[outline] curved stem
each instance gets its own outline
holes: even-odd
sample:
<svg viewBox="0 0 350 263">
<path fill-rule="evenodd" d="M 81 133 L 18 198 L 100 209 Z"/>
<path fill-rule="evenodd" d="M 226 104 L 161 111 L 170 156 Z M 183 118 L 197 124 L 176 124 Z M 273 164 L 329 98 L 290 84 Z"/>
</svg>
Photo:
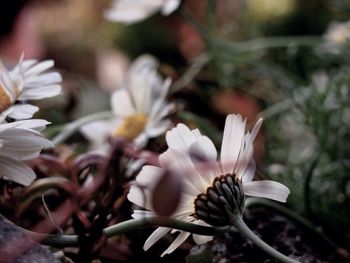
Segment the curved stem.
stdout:
<svg viewBox="0 0 350 263">
<path fill-rule="evenodd" d="M 311 181 L 314 174 L 314 170 L 318 162 L 319 159 L 318 155 L 312 162 L 306 177 L 304 183 L 304 200 L 305 210 L 309 215 L 313 215 L 313 212 L 311 204 Z"/>
<path fill-rule="evenodd" d="M 67 139 L 74 133 L 82 126 L 88 123 L 98 120 L 111 118 L 114 116 L 112 112 L 108 111 L 106 112 L 100 112 L 86 116 L 83 117 L 65 125 L 64 126 L 61 132 L 52 139 L 52 141 L 55 145 L 59 144 L 63 142 Z"/>
<path fill-rule="evenodd" d="M 237 216 L 232 219 L 232 222 L 234 225 L 239 231 L 244 236 L 251 241 L 261 249 L 273 257 L 281 262 L 292 263 L 297 263 L 298 261 L 288 257 L 281 253 L 276 250 L 262 240 L 252 231 L 250 229 L 243 221 L 241 216 Z"/>
<path fill-rule="evenodd" d="M 193 233 L 196 234 L 212 236 L 213 235 L 222 234 L 230 228 L 228 226 L 224 227 L 215 227 L 203 226 L 190 223 L 174 219 L 158 217 L 149 217 L 151 218 L 133 219 L 116 224 L 103 229 L 103 233 L 107 238 L 114 236 L 132 231 L 149 227 L 166 227 Z M 33 232 L 25 229 L 21 229 L 27 234 L 35 239 L 44 240 L 40 243 L 56 247 L 61 247 L 78 246 L 79 242 L 77 235 L 65 235 L 59 234 L 53 235 L 49 235 Z"/>
<path fill-rule="evenodd" d="M 338 247 L 335 243 L 319 230 L 316 228 L 314 226 L 311 222 L 299 214 L 290 209 L 270 200 L 267 199 L 250 197 L 246 200 L 245 204 L 245 208 L 256 205 L 261 205 L 266 206 L 275 210 L 288 217 L 304 227 L 321 238 L 329 245 L 334 248 Z"/>
</svg>

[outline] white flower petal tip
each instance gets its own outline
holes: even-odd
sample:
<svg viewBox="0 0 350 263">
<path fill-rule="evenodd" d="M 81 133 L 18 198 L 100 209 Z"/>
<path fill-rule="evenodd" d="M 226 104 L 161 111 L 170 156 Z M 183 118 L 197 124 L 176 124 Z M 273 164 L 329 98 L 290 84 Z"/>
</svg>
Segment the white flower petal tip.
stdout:
<svg viewBox="0 0 350 263">
<path fill-rule="evenodd" d="M 244 193 L 249 196 L 251 196 L 271 199 L 277 201 L 282 202 L 286 202 L 290 192 L 289 188 L 282 184 L 278 182 L 267 180 L 263 180 L 261 181 L 253 181 L 243 184 Z"/>
<path fill-rule="evenodd" d="M 179 8 L 181 1 L 179 0 L 165 0 L 161 10 L 163 15 L 167 16 L 174 12 L 175 10 Z"/>
<path fill-rule="evenodd" d="M 131 24 L 139 22 L 145 19 L 159 11 L 164 15 L 168 15 L 174 12 L 179 6 L 181 1 L 179 0 L 162 0 L 158 1 L 148 0 L 132 0 L 134 1 L 126 0 L 114 0 L 110 9 L 106 10 L 104 13 L 105 20 L 106 19 L 113 22 L 118 22 L 126 24 Z"/>
<path fill-rule="evenodd" d="M 43 128 L 48 123 L 43 120 L 25 120 L 21 121 L 0 124 L 0 176 L 26 186 L 30 184 L 37 177 L 31 168 L 21 161 L 30 160 L 38 157 L 41 151 L 46 148 L 50 148 L 54 146 L 51 142 L 42 136 L 37 130 Z"/>
<path fill-rule="evenodd" d="M 170 232 L 171 229 L 170 228 L 160 227 L 153 232 L 145 242 L 143 247 L 144 251 L 146 251 L 152 246 L 159 240 L 169 232 Z"/>
<path fill-rule="evenodd" d="M 6 103 L 0 107 L 0 111 L 2 111 L 1 121 L 2 121 L 8 116 L 15 119 L 24 119 L 31 118 L 38 108 L 29 104 L 25 105 L 15 104 L 16 102 L 30 100 L 36 100 L 55 96 L 60 94 L 62 77 L 59 72 L 45 72 L 54 66 L 54 62 L 50 60 L 39 62 L 35 60 L 23 60 L 23 54 L 21 57 L 17 65 L 11 70 L 7 70 L 3 65 L 0 69 L 0 86 L 3 94 L 2 97 L 6 98 Z"/>
<path fill-rule="evenodd" d="M 175 239 L 172 243 L 161 255 L 161 257 L 162 257 L 173 252 L 176 249 L 182 244 L 183 244 L 190 235 L 190 233 L 186 232 L 184 232 L 180 231 L 180 233 Z"/>
</svg>

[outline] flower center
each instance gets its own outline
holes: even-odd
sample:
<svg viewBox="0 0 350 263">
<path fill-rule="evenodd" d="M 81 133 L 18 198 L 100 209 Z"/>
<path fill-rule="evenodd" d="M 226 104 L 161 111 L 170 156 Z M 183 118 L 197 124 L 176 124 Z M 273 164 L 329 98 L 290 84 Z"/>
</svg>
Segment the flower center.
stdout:
<svg viewBox="0 0 350 263">
<path fill-rule="evenodd" d="M 113 131 L 112 136 L 113 137 L 121 136 L 131 141 L 135 139 L 137 136 L 141 134 L 145 127 L 148 120 L 148 116 L 142 113 L 141 114 L 137 114 L 131 115 L 128 116 L 123 119 L 121 124 Z"/>
<path fill-rule="evenodd" d="M 226 174 L 218 177 L 214 179 L 213 185 L 208 188 L 206 193 L 199 194 L 194 202 L 195 208 L 195 212 L 194 217 L 202 220 L 211 225 L 216 226 L 223 226 L 231 224 L 229 214 L 234 215 L 240 215 L 243 213 L 245 197 L 241 181 L 234 175 L 230 174 Z"/>
<path fill-rule="evenodd" d="M 12 105 L 11 97 L 9 95 L 6 91 L 4 87 L 0 84 L 0 112 L 2 112 L 7 109 Z"/>
</svg>

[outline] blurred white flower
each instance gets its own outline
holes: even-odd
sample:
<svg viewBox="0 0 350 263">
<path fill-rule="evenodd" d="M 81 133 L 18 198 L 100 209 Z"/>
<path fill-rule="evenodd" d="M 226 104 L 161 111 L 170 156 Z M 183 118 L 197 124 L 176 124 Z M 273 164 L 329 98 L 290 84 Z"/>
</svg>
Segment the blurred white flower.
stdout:
<svg viewBox="0 0 350 263">
<path fill-rule="evenodd" d="M 47 60 L 42 62 L 38 62 L 35 60 L 24 60 L 21 58 L 18 64 L 10 71 L 0 63 L 0 120 L 1 122 L 8 116 L 15 119 L 24 119 L 31 118 L 36 111 L 38 111 L 38 107 L 28 104 L 14 104 L 17 102 L 24 102 L 28 100 L 36 100 L 55 96 L 59 94 L 61 90 L 61 86 L 62 76 L 57 72 L 44 72 L 53 67 L 54 63 L 52 60 Z"/>
<path fill-rule="evenodd" d="M 0 124 L 0 176 L 26 186 L 32 183 L 36 176 L 33 170 L 29 166 L 21 161 L 30 160 L 38 157 L 42 149 L 53 147 L 53 144 L 47 139 L 40 134 L 40 130 L 44 129 L 49 122 L 37 119 L 33 119 L 31 120 L 26 120 L 9 123 Z"/>
<path fill-rule="evenodd" d="M 114 0 L 111 8 L 106 11 L 104 15 L 106 19 L 111 21 L 124 23 L 126 24 L 130 24 L 141 21 L 159 11 L 164 15 L 168 15 L 175 11 L 179 6 L 181 1 L 179 0 L 125 0 Z"/>
<path fill-rule="evenodd" d="M 156 69 L 158 65 L 157 61 L 151 56 L 145 55 L 135 60 L 129 69 L 126 81 L 122 86 L 111 95 L 111 104 L 112 110 L 116 117 L 109 120 L 92 122 L 82 127 L 81 131 L 86 138 L 92 143 L 92 150 L 105 154 L 109 150 L 108 138 L 121 136 L 133 142 L 137 147 L 143 147 L 147 142 L 149 138 L 153 138 L 158 136 L 165 132 L 171 125 L 170 120 L 165 119 L 175 106 L 166 102 L 166 98 L 171 81 L 168 79 L 164 81 L 161 76 L 157 73 Z"/>
<path fill-rule="evenodd" d="M 261 126 L 262 119 L 258 120 L 251 132 L 245 132 L 246 121 L 239 115 L 227 115 L 219 161 L 217 157 L 218 153 L 212 141 L 207 137 L 201 134 L 198 129 L 191 130 L 183 124 L 179 124 L 165 135 L 169 149 L 159 157 L 160 167 L 148 165 L 144 166 L 131 188 L 127 197 L 133 203 L 148 210 L 134 210 L 133 218 L 155 216 L 153 204 L 157 202 L 164 202 L 164 200 L 152 200 L 153 190 L 162 176 L 167 176 L 166 171 L 170 171 L 179 177 L 182 182 L 182 187 L 180 203 L 176 210 L 171 217 L 183 221 L 201 225 L 227 225 L 227 215 L 225 209 L 219 200 L 222 196 L 222 192 L 230 192 L 227 204 L 238 208 L 242 212 L 245 195 L 273 199 L 284 203 L 290 192 L 287 187 L 277 182 L 268 180 L 258 181 L 252 181 L 255 171 L 255 163 L 253 159 L 253 142 Z M 144 245 L 145 250 L 149 249 L 152 245 L 169 232 L 174 230 L 164 227 L 158 227 L 146 241 Z M 181 230 L 178 235 L 162 256 L 171 253 L 189 237 L 190 233 Z M 213 239 L 211 237 L 193 234 L 194 241 L 199 245 Z"/>
<path fill-rule="evenodd" d="M 341 45 L 345 44 L 346 42 L 350 40 L 350 21 L 346 21 L 348 22 L 332 22 L 328 27 L 324 35 L 325 40 L 332 44 Z"/>
</svg>

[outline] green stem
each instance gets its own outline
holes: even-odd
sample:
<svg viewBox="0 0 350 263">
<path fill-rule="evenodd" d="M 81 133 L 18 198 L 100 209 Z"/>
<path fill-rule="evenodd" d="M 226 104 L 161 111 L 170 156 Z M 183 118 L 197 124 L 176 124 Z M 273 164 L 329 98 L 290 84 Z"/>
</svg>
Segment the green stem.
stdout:
<svg viewBox="0 0 350 263">
<path fill-rule="evenodd" d="M 292 263 L 297 263 L 298 261 L 288 257 L 281 253 L 276 250 L 262 240 L 252 231 L 250 229 L 244 222 L 242 218 L 243 217 L 237 216 L 232 219 L 232 222 L 234 225 L 239 231 L 244 236 L 251 241 L 261 249 L 273 257 L 281 262 Z"/>
<path fill-rule="evenodd" d="M 113 225 L 103 229 L 103 234 L 107 237 L 111 237 L 140 229 L 151 227 L 166 227 L 193 233 L 195 234 L 212 236 L 213 235 L 222 234 L 230 228 L 228 227 L 215 227 L 203 226 L 182 221 L 174 219 L 157 217 L 149 217 L 151 218 L 133 219 Z M 23 229 L 27 234 L 35 239 L 44 240 L 40 243 L 56 247 L 67 247 L 78 246 L 79 244 L 78 235 L 64 235 L 60 234 L 54 235 L 50 235 L 42 234 Z"/>
<path fill-rule="evenodd" d="M 319 158 L 319 156 L 317 156 L 312 162 L 310 166 L 309 170 L 306 176 L 304 183 L 304 200 L 305 210 L 307 214 L 312 215 L 313 215 L 313 212 L 311 204 L 311 184 L 312 178 L 314 174 L 314 170 L 318 162 Z"/>
<path fill-rule="evenodd" d="M 221 39 L 217 40 L 217 45 L 233 52 L 253 52 L 264 49 L 271 48 L 275 48 L 284 47 L 292 45 L 297 46 L 313 46 L 321 44 L 322 39 L 319 37 L 315 37 L 305 36 L 307 37 L 299 36 L 282 36 L 280 37 L 270 37 L 258 38 L 245 41 L 230 42 L 226 40 Z"/>
<path fill-rule="evenodd" d="M 299 214 L 288 208 L 279 204 L 279 203 L 265 199 L 262 198 L 248 197 L 245 203 L 245 208 L 247 208 L 256 205 L 262 205 L 273 209 L 288 217 L 316 235 L 321 238 L 329 245 L 334 248 L 337 248 L 338 246 L 318 229 L 314 227 L 313 223 L 308 220 Z"/>
<path fill-rule="evenodd" d="M 59 144 L 63 142 L 67 139 L 73 134 L 82 126 L 91 122 L 103 119 L 108 119 L 114 117 L 113 113 L 108 111 L 109 112 L 100 112 L 86 116 L 83 117 L 65 125 L 64 126 L 59 134 L 52 139 L 52 141 L 55 145 Z"/>
</svg>

